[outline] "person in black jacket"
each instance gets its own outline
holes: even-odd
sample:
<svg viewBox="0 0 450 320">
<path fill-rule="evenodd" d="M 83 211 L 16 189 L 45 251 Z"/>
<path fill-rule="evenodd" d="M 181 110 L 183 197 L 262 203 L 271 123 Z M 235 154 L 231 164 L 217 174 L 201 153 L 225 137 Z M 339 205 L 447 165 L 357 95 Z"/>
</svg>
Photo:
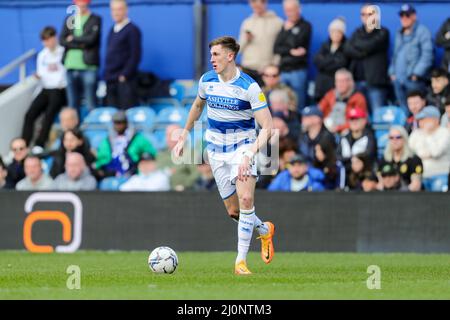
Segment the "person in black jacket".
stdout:
<svg viewBox="0 0 450 320">
<path fill-rule="evenodd" d="M 139 28 L 129 20 L 127 4 L 125 0 L 112 0 L 110 5 L 112 18 L 115 22 L 108 35 L 107 42 L 107 48 L 105 66 L 105 79 L 107 83 L 107 91 L 106 100 L 108 105 L 123 109 L 130 108 L 137 105 L 136 77 L 141 56 L 141 32 Z"/>
<path fill-rule="evenodd" d="M 25 177 L 24 166 L 24 161 L 30 151 L 26 142 L 23 138 L 14 138 L 10 144 L 11 151 L 13 152 L 13 159 L 11 163 L 7 167 L 7 172 L 5 188 L 10 189 L 15 189 L 16 184 Z"/>
<path fill-rule="evenodd" d="M 90 11 L 89 6 L 90 0 L 75 0 L 74 3 L 78 8 L 76 16 L 70 16 L 65 19 L 60 37 L 60 44 L 65 47 L 65 54 L 63 58 L 63 63 L 67 70 L 67 97 L 69 106 L 80 110 L 82 94 L 84 93 L 85 102 L 88 109 L 92 110 L 96 105 L 97 72 L 100 60 L 99 54 L 101 33 L 101 18 Z"/>
<path fill-rule="evenodd" d="M 449 72 L 450 72 L 450 18 L 448 18 L 443 24 L 439 30 L 436 37 L 436 45 L 443 48 L 445 51 L 444 56 L 442 60 L 442 67 Z"/>
<path fill-rule="evenodd" d="M 327 41 L 323 43 L 319 51 L 314 58 L 314 63 L 318 70 L 315 83 L 315 101 L 319 102 L 322 98 L 330 89 L 334 88 L 335 76 L 336 71 L 342 68 L 346 68 L 348 64 L 348 60 L 343 51 L 343 45 L 345 42 L 345 33 L 346 29 L 345 20 L 339 17 L 333 20 L 328 27 L 330 37 Z"/>
<path fill-rule="evenodd" d="M 66 154 L 69 152 L 75 152 L 80 153 L 83 157 L 87 165 L 93 173 L 92 164 L 96 161 L 95 157 L 91 152 L 89 143 L 87 143 L 83 134 L 79 129 L 71 129 L 64 132 L 62 139 L 62 143 L 59 149 L 52 153 L 53 159 L 53 163 L 50 172 L 50 176 L 53 178 L 57 177 L 60 174 L 65 172 L 65 166 Z"/>
<path fill-rule="evenodd" d="M 377 6 L 371 5 L 366 5 L 361 8 L 361 14 L 362 26 L 354 31 L 350 39 L 346 43 L 344 47 L 344 52 L 350 60 L 351 58 L 349 69 L 353 74 L 356 84 L 357 89 L 365 94 L 367 101 L 372 112 L 382 106 L 386 105 L 389 82 L 388 71 L 389 30 L 379 25 L 380 21 L 379 14 Z"/>
<path fill-rule="evenodd" d="M 426 97 L 428 104 L 434 106 L 438 108 L 442 116 L 445 112 L 445 107 L 447 103 L 447 98 L 450 93 L 450 85 L 449 76 L 446 70 L 442 68 L 434 68 L 431 72 L 431 86 L 428 93 L 427 97 Z"/>
<path fill-rule="evenodd" d="M 377 144 L 372 130 L 368 125 L 367 114 L 364 109 L 358 108 L 353 108 L 347 113 L 347 117 L 349 120 L 350 129 L 348 134 L 342 137 L 338 146 L 338 158 L 346 169 L 347 175 L 351 170 L 351 161 L 352 157 L 361 153 L 367 155 L 370 163 L 375 164 L 377 153 Z"/>
<path fill-rule="evenodd" d="M 273 52 L 281 56 L 280 66 L 281 74 L 281 81 L 292 87 L 297 94 L 298 100 L 298 111 L 300 114 L 306 103 L 307 79 L 308 57 L 312 28 L 310 23 L 301 17 L 301 8 L 298 0 L 283 0 L 283 6 L 284 12 L 287 18 L 282 29 L 276 39 Z"/>
</svg>

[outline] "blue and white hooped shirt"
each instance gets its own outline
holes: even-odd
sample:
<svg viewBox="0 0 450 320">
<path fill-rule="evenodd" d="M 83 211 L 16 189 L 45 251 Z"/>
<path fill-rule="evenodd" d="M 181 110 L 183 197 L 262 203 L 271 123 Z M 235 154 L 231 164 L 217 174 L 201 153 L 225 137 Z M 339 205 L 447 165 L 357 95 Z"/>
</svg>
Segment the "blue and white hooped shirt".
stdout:
<svg viewBox="0 0 450 320">
<path fill-rule="evenodd" d="M 200 78 L 199 83 L 198 95 L 201 99 L 206 101 L 207 106 L 208 128 L 205 135 L 205 139 L 208 143 L 208 150 L 227 153 L 236 150 L 240 145 L 253 143 L 256 139 L 256 127 L 253 112 L 268 107 L 266 99 L 259 85 L 251 77 L 237 69 L 236 77 L 225 83 L 215 71 L 210 71 L 206 73 Z"/>
</svg>

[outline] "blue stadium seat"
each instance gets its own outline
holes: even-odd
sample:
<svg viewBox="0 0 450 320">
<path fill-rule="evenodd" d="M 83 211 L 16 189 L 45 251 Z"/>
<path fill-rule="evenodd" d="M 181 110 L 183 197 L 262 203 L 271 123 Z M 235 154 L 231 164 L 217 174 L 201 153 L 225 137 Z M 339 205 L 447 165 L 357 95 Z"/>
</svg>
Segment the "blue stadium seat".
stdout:
<svg viewBox="0 0 450 320">
<path fill-rule="evenodd" d="M 170 108 L 166 108 L 160 111 L 160 112 L 157 117 L 156 122 L 158 126 L 166 126 L 166 125 L 175 123 L 180 125 L 183 126 L 187 120 L 188 112 L 185 108 L 176 107 L 172 107 Z"/>
<path fill-rule="evenodd" d="M 384 152 L 384 150 L 389 140 L 388 138 L 389 134 L 389 130 L 376 130 L 375 132 L 375 136 L 377 144 L 377 154 L 378 158 L 382 159 Z"/>
<path fill-rule="evenodd" d="M 101 108 L 96 108 L 89 112 L 89 113 L 86 117 L 83 122 L 84 125 L 93 125 L 91 124 L 99 125 L 110 124 L 112 119 L 113 114 L 117 112 L 118 110 L 117 108 L 111 107 L 99 107 Z"/>
<path fill-rule="evenodd" d="M 47 157 L 43 159 L 42 160 L 42 169 L 45 174 L 50 174 L 50 171 L 54 161 L 54 158 L 50 156 L 51 157 Z"/>
<path fill-rule="evenodd" d="M 146 136 L 150 141 L 154 147 L 158 150 L 163 150 L 167 148 L 167 146 L 165 134 L 165 129 L 158 129 L 154 131 L 152 135 L 146 134 Z"/>
<path fill-rule="evenodd" d="M 83 130 L 83 132 L 85 136 L 89 141 L 92 149 L 93 149 L 97 150 L 101 142 L 107 137 L 108 137 L 109 132 L 107 129 L 103 129 L 99 128 L 101 129 L 89 129 Z"/>
<path fill-rule="evenodd" d="M 154 110 L 157 114 L 162 110 L 171 107 L 181 107 L 181 105 L 179 101 L 173 98 L 158 98 L 154 99 L 149 100 L 149 107 Z"/>
<path fill-rule="evenodd" d="M 393 125 L 399 125 L 403 126 L 406 122 L 406 115 L 400 107 L 394 106 L 385 106 L 375 110 L 373 117 L 372 126 L 374 130 L 387 130 Z"/>
<path fill-rule="evenodd" d="M 109 131 L 112 129 L 112 115 L 118 111 L 115 107 L 102 107 L 101 108 L 97 108 L 91 111 L 85 119 L 81 126 L 81 130 L 82 130 L 85 136 L 89 141 L 93 149 L 97 149 L 103 139 L 108 136 Z"/>
<path fill-rule="evenodd" d="M 125 177 L 107 177 L 100 182 L 99 189 L 103 191 L 118 191 L 121 185 L 127 181 L 129 179 Z"/>
<path fill-rule="evenodd" d="M 179 82 L 175 81 L 170 84 L 169 92 L 171 96 L 179 101 L 181 101 L 184 97 L 186 89 L 185 89 L 184 85 Z"/>
<path fill-rule="evenodd" d="M 138 131 L 148 131 L 152 130 L 155 123 L 156 118 L 156 114 L 154 110 L 149 107 L 141 106 L 139 107 L 135 107 L 127 110 L 126 112 L 129 123 Z"/>
<path fill-rule="evenodd" d="M 383 156 L 384 150 L 388 142 L 388 136 L 389 130 L 391 126 L 396 125 L 404 126 L 406 122 L 406 116 L 402 109 L 396 106 L 385 106 L 375 110 L 373 117 L 372 127 L 374 130 L 377 143 L 377 154 L 380 159 Z"/>
</svg>

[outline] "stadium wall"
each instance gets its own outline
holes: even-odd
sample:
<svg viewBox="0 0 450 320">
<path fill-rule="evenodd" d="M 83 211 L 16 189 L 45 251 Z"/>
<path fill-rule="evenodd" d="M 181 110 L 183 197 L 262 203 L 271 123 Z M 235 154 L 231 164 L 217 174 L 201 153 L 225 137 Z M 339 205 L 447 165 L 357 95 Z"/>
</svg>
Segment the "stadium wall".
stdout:
<svg viewBox="0 0 450 320">
<path fill-rule="evenodd" d="M 236 223 L 228 218 L 217 193 L 188 192 L 148 193 L 86 192 L 76 193 L 35 193 L 2 191 L 0 195 L 0 249 L 24 249 L 24 243 L 32 244 L 42 250 L 41 245 L 66 246 L 59 252 L 78 250 L 147 250 L 160 245 L 167 245 L 181 251 L 225 251 L 236 250 Z M 450 196 L 442 193 L 368 193 L 270 193 L 258 190 L 256 210 L 260 218 L 273 220 L 277 227 L 276 246 L 278 251 L 291 252 L 299 251 L 318 252 L 399 252 L 450 253 Z M 63 241 L 61 223 L 70 221 L 71 235 Z M 259 244 L 253 240 L 253 250 L 258 250 Z"/>
<path fill-rule="evenodd" d="M 140 66 L 141 70 L 154 72 L 164 79 L 189 79 L 195 77 L 194 59 L 195 43 L 193 0 L 130 0 L 130 18 L 143 29 L 143 58 Z M 32 48 L 40 49 L 39 31 L 46 25 L 54 25 L 60 31 L 66 12 L 66 7 L 72 2 L 68 0 L 37 0 L 7 1 L 0 0 L 0 20 L 3 26 L 0 30 L 0 66 L 5 65 L 16 57 Z M 304 16 L 313 24 L 312 54 L 316 53 L 320 45 L 327 37 L 327 30 L 329 22 L 338 15 L 347 18 L 347 36 L 360 24 L 359 12 L 361 4 L 367 1 L 330 1 L 302 0 Z M 238 36 L 240 24 L 251 12 L 246 0 L 203 0 L 207 7 L 206 30 L 206 41 L 223 34 Z M 448 16 L 450 5 L 449 0 L 413 1 L 419 13 L 419 20 L 430 28 L 434 36 L 438 29 Z M 392 42 L 395 32 L 399 27 L 398 10 L 402 2 L 376 1 L 380 6 L 382 14 L 382 24 L 390 30 Z M 92 10 L 103 17 L 102 55 L 104 55 L 107 32 L 112 24 L 107 0 L 96 0 Z M 273 0 L 269 7 L 283 17 L 281 1 Z M 0 84 L 10 84 L 17 81 L 17 74 L 13 74 L 0 80 Z M 439 62 L 442 52 L 439 48 L 437 54 Z M 209 68 L 207 58 L 204 68 Z M 312 66 L 310 76 L 315 74 Z M 205 53 L 208 58 L 207 48 L 205 43 Z M 34 62 L 30 62 L 30 67 L 34 67 Z"/>
</svg>

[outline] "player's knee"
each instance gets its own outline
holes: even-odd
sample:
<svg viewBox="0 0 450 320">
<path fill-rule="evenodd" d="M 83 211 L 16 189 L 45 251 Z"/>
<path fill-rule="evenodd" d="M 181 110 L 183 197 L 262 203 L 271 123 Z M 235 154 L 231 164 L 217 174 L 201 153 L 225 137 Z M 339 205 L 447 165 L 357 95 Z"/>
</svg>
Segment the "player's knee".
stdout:
<svg viewBox="0 0 450 320">
<path fill-rule="evenodd" d="M 244 193 L 241 197 L 240 199 L 241 209 L 248 210 L 252 208 L 253 206 L 253 197 L 251 193 Z"/>
</svg>

